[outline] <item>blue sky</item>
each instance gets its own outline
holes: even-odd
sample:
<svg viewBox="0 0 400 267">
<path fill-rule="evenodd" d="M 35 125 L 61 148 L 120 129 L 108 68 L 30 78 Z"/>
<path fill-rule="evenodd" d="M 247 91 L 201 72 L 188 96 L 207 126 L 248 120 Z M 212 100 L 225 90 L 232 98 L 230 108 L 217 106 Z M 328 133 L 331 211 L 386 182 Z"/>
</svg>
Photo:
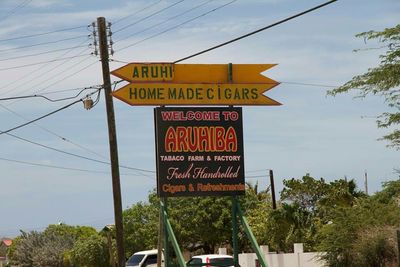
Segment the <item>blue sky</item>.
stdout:
<svg viewBox="0 0 400 267">
<path fill-rule="evenodd" d="M 279 63 L 264 74 L 282 83 L 266 95 L 284 104 L 278 107 L 243 107 L 246 173 L 248 177 L 257 177 L 262 188 L 268 186 L 267 169 L 274 169 L 277 190 L 282 189 L 282 180 L 310 173 L 315 178 L 322 177 L 329 181 L 346 176 L 357 181 L 359 188 L 363 188 L 364 172 L 368 173 L 370 193 L 380 190 L 382 182 L 399 178 L 392 169 L 399 168 L 399 152 L 385 147 L 386 143 L 376 140 L 388 131 L 376 128 L 376 116 L 388 109 L 380 97 L 354 99 L 354 94 L 330 97 L 325 94 L 330 87 L 316 85 L 337 86 L 378 64 L 380 52 L 378 43 L 355 38 L 355 34 L 373 29 L 378 30 L 397 25 L 400 6 L 398 1 L 342 0 L 309 14 L 232 44 L 181 63 Z M 22 0 L 18 1 L 0 1 L 0 18 L 0 98 L 39 94 L 55 99 L 74 96 L 80 90 L 71 90 L 101 84 L 102 80 L 99 58 L 89 54 L 95 50 L 87 45 L 94 41 L 86 36 L 91 33 L 89 25 L 102 15 L 112 24 L 115 53 L 110 64 L 111 69 L 122 67 L 127 62 L 171 62 L 272 23 L 322 3 L 314 0 L 230 0 L 198 1 L 189 0 L 117 1 Z M 113 221 L 112 193 L 109 166 L 59 153 L 3 134 L 0 138 L 0 207 L 1 213 L 0 236 L 15 236 L 19 230 L 40 230 L 50 224 L 62 221 L 69 224 L 91 225 L 99 228 Z M 34 142 L 61 150 L 102 161 L 108 161 L 108 142 L 104 98 L 101 93 L 100 103 L 87 112 L 80 103 L 58 113 L 11 133 Z M 124 208 L 146 199 L 148 192 L 155 187 L 155 179 L 153 107 L 133 107 L 115 99 L 120 165 L 149 170 L 143 173 L 121 168 L 121 180 Z M 1 130 L 5 130 L 45 114 L 73 101 L 51 102 L 36 98 L 15 101 L 0 101 Z M 12 38 L 69 28 L 70 30 L 35 37 L 6 40 Z M 66 60 L 20 68 L 14 67 L 73 56 L 77 57 Z M 82 171 L 28 165 L 21 162 L 86 170 Z M 229 4 L 190 22 L 185 22 L 225 4 Z M 48 41 L 47 45 L 34 45 Z M 255 183 L 257 178 L 247 179 Z M 365 49 L 356 53 L 352 50 Z"/>
</svg>

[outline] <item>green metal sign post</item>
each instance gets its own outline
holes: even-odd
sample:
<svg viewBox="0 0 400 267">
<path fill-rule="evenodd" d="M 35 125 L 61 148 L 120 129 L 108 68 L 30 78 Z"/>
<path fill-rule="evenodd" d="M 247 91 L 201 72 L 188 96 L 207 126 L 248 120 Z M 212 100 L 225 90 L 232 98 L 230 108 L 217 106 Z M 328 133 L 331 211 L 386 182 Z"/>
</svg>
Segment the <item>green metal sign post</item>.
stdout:
<svg viewBox="0 0 400 267">
<path fill-rule="evenodd" d="M 233 196 L 232 199 L 232 237 L 233 247 L 234 263 L 235 267 L 240 265 L 239 264 L 238 253 L 239 253 L 238 242 L 237 237 L 238 237 L 237 210 L 238 200 L 236 196 Z"/>
<path fill-rule="evenodd" d="M 168 245 L 168 241 L 170 240 L 174 249 L 174 251 L 177 257 L 178 263 L 180 267 L 186 267 L 186 264 L 182 253 L 180 249 L 172 228 L 172 227 L 168 219 L 167 206 L 167 202 L 165 197 L 160 203 L 162 211 L 164 226 L 164 231 L 165 239 L 164 237 L 165 261 L 166 267 L 168 267 L 172 266 L 171 261 L 169 257 Z"/>
<path fill-rule="evenodd" d="M 247 236 L 250 241 L 260 263 L 262 267 L 269 267 L 254 236 L 241 208 L 238 200 L 236 196 L 232 196 L 232 225 L 233 229 L 232 236 L 233 247 L 234 263 L 235 267 L 239 266 L 238 255 L 239 250 L 238 245 L 238 241 L 237 239 L 239 230 L 238 227 L 238 217 L 242 225 Z M 186 267 L 186 264 L 184 258 L 177 241 L 168 217 L 167 206 L 167 199 L 163 198 L 160 202 L 160 207 L 162 211 L 163 226 L 164 232 L 164 242 L 165 264 L 166 267 L 171 267 L 172 265 L 170 257 L 169 249 L 169 241 L 170 241 L 174 250 L 178 263 L 180 267 Z"/>
<path fill-rule="evenodd" d="M 262 267 L 268 267 L 268 265 L 261 251 L 256 239 L 253 234 L 249 225 L 241 209 L 240 205 L 236 200 L 236 212 L 237 212 L 240 219 L 245 232 L 252 245 L 252 247 L 257 256 L 258 259 Z"/>
</svg>

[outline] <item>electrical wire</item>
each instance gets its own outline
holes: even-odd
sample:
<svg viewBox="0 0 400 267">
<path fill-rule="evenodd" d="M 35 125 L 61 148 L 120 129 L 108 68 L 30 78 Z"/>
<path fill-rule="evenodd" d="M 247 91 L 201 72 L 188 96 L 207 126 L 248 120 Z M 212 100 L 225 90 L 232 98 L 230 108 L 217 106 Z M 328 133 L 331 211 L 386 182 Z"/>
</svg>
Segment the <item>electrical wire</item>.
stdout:
<svg viewBox="0 0 400 267">
<path fill-rule="evenodd" d="M 113 21 L 113 25 L 117 24 L 129 17 L 134 16 L 140 13 L 145 10 L 150 8 L 158 4 L 164 0 L 158 0 L 158 1 L 147 6 L 146 6 L 143 8 L 139 10 L 132 14 L 130 14 L 119 19 L 114 22 Z"/>
<path fill-rule="evenodd" d="M 70 100 L 76 98 L 83 92 L 86 90 L 91 89 L 96 89 L 93 87 L 90 87 L 86 88 L 82 88 L 80 92 L 73 96 L 56 99 L 52 99 L 47 97 L 43 95 L 32 95 L 20 96 L 12 97 L 0 98 L 0 101 L 5 101 L 10 100 L 21 99 L 38 98 L 42 98 L 51 102 L 57 102 L 61 101 Z"/>
<path fill-rule="evenodd" d="M 132 23 L 125 26 L 113 32 L 113 34 L 115 34 L 122 31 L 139 23 L 145 20 L 163 12 L 163 11 L 167 10 L 173 7 L 186 0 L 180 0 L 176 2 L 175 2 L 172 4 L 149 15 Z"/>
<path fill-rule="evenodd" d="M 9 129 L 4 131 L 0 131 L 0 135 L 8 133 L 26 126 L 40 120 L 52 115 L 70 107 L 78 103 L 83 101 L 83 99 L 79 99 L 58 109 L 46 114 L 28 122 L 24 123 Z"/>
<path fill-rule="evenodd" d="M 61 135 L 54 132 L 36 123 L 34 123 L 35 126 L 48 133 L 58 138 L 63 141 L 73 145 L 85 151 L 104 159 L 108 159 L 106 157 L 88 148 L 78 144 Z M 62 92 L 67 92 L 76 90 L 83 91 L 81 90 L 97 89 L 101 89 L 103 85 L 94 85 L 96 86 L 91 86 L 82 88 L 78 88 L 62 90 L 46 93 L 48 94 L 52 94 Z M 0 103 L 0 107 L 20 118 L 26 121 L 30 120 L 26 118 L 25 117 L 1 104 Z M 97 103 L 99 100 L 99 93 L 97 97 Z M 117 81 L 112 84 L 117 84 Z"/>
<path fill-rule="evenodd" d="M 20 85 L 30 84 L 35 80 L 42 77 L 43 75 L 48 74 L 58 68 L 65 65 L 68 62 L 72 60 L 72 58 L 58 63 L 58 65 L 53 66 L 50 70 L 46 70 L 47 67 L 51 66 L 53 62 L 47 63 L 40 66 L 34 70 L 29 72 L 29 73 L 19 77 L 13 81 L 2 87 L 5 88 L 17 84 L 17 85 L 11 88 L 2 94 L 7 94 L 7 93 L 15 90 L 15 89 L 20 87 Z M 63 57 L 67 55 L 76 49 L 77 48 L 74 48 L 63 53 L 54 59 L 58 59 Z M 85 48 L 78 53 L 77 56 L 83 55 L 83 54 L 89 49 Z M 44 72 L 42 72 L 32 78 L 28 80 L 25 79 L 28 78 L 42 70 L 44 70 Z M 77 45 L 79 46 L 86 42 L 86 40 L 83 41 Z"/>
<path fill-rule="evenodd" d="M 56 165 L 52 165 L 46 164 L 36 163 L 24 161 L 0 157 L 0 160 L 9 162 L 22 164 L 26 165 L 44 167 L 58 169 L 67 170 L 78 171 L 82 172 L 97 173 L 103 173 L 108 174 L 111 172 L 107 172 L 92 170 L 76 168 L 65 167 Z"/>
<path fill-rule="evenodd" d="M 28 88 L 23 90 L 22 92 L 26 92 L 41 86 L 40 89 L 37 89 L 36 92 L 40 92 L 60 82 L 57 82 L 59 81 L 51 83 L 50 85 L 44 86 L 44 84 L 45 84 L 53 80 L 54 80 L 62 75 L 65 75 L 66 72 L 72 69 L 74 69 L 75 70 L 77 66 L 81 65 L 84 62 L 91 58 L 93 58 L 94 57 L 90 55 L 86 55 L 86 57 L 75 63 L 69 66 L 54 74 L 52 74 L 50 78 L 46 78 L 45 76 L 45 79 L 40 81 L 35 84 L 34 84 Z M 32 83 L 32 81 L 29 82 Z"/>
<path fill-rule="evenodd" d="M 59 90 L 49 91 L 41 93 L 43 95 L 47 95 L 61 93 L 73 91 L 77 91 L 81 90 L 85 88 L 90 88 L 88 87 L 85 87 L 81 88 L 74 88 Z M 115 85 L 120 83 L 124 81 L 122 80 L 118 81 L 116 81 L 112 82 L 112 85 Z M 104 86 L 102 85 L 93 85 L 95 86 L 91 86 L 91 88 L 101 88 Z"/>
<path fill-rule="evenodd" d="M 67 80 L 67 79 L 72 77 L 80 73 L 84 70 L 85 70 L 98 63 L 98 60 L 94 61 L 94 62 L 87 65 L 80 69 L 79 69 L 71 74 L 64 77 L 65 78 L 60 79 L 45 87 L 41 89 L 37 90 L 37 92 L 41 92 L 44 91 L 49 88 L 63 81 Z"/>
<path fill-rule="evenodd" d="M 4 52 L 17 50 L 34 47 L 41 46 L 45 45 L 58 43 L 67 41 L 79 39 L 83 37 L 88 37 L 87 33 L 86 35 L 81 35 L 73 37 L 61 39 L 60 40 L 50 41 L 46 42 L 38 43 L 27 45 L 16 47 L 11 48 L 3 49 L 0 50 L 0 53 Z"/>
<path fill-rule="evenodd" d="M 71 77 L 79 73 L 97 63 L 98 62 L 96 59 L 96 61 L 80 69 L 79 69 L 71 74 L 68 75 L 48 85 L 37 90 L 35 91 L 37 92 L 41 92 Z M 66 69 L 68 70 L 80 64 L 90 58 L 92 56 L 87 56 L 89 57 L 85 58 L 77 63 L 76 63 L 68 68 Z M 48 79 L 37 84 L 36 86 L 48 81 L 49 81 L 58 76 L 58 74 L 57 75 L 52 76 L 52 78 Z M 26 92 L 36 87 L 30 87 L 30 88 L 23 90 L 23 92 Z M 19 101 L 20 100 L 16 100 L 12 102 L 7 105 L 11 105 Z M 60 73 L 59 74 L 64 74 L 65 70 Z"/>
<path fill-rule="evenodd" d="M 175 61 L 172 63 L 177 63 L 197 56 L 211 51 L 216 49 L 227 45 L 240 40 L 268 29 L 296 18 L 311 12 L 338 1 L 339 0 L 333 0 L 329 1 L 309 9 L 279 21 L 254 31 L 238 37 L 231 40 L 212 47 L 188 56 Z"/>
<path fill-rule="evenodd" d="M 37 121 L 47 117 L 65 109 L 68 108 L 77 103 L 83 101 L 84 97 L 80 99 L 75 101 L 56 110 L 22 124 L 19 125 L 10 129 L 3 131 L 0 130 L 0 135 L 5 134 L 26 142 L 33 144 L 61 153 L 95 162 L 110 165 L 110 163 L 108 162 L 103 161 L 94 159 L 76 154 L 68 152 L 58 149 L 54 148 L 35 142 L 29 140 L 15 135 L 10 133 L 10 132 L 20 128 L 24 127 Z M 154 173 L 154 171 L 146 170 L 144 169 L 131 167 L 120 165 L 121 168 L 124 168 L 137 171 L 144 172 Z M 97 91 L 97 93 L 101 90 L 99 89 L 87 95 L 85 98 L 96 93 Z M 94 101 L 98 103 L 98 100 Z M 99 98 L 99 93 L 98 96 Z"/>
<path fill-rule="evenodd" d="M 89 161 L 106 165 L 110 165 L 112 164 L 108 161 L 104 161 L 95 159 L 77 154 L 69 152 L 49 146 L 30 140 L 10 133 L 4 133 L 6 134 L 21 141 L 25 142 L 50 150 L 66 155 L 82 159 Z M 121 165 L 118 167 L 122 168 L 139 172 L 151 173 L 155 173 L 155 171 L 138 168 Z M 143 175 L 142 173 L 139 174 Z"/>
<path fill-rule="evenodd" d="M 36 123 L 34 123 L 35 126 L 48 133 L 58 138 L 64 142 L 66 142 L 79 148 L 85 151 L 104 159 L 106 159 L 106 157 L 88 148 L 78 144 L 61 135 L 54 132 Z M 26 121 L 28 121 L 30 120 L 20 114 L 1 104 L 0 103 L 0 107 L 1 107 L 7 111 L 20 118 Z M 7 135 L 11 135 L 10 133 Z"/>
<path fill-rule="evenodd" d="M 10 38 L 0 39 L 0 42 L 4 42 L 16 40 L 29 38 L 52 34 L 67 31 L 69 31 L 82 28 L 87 28 L 91 25 L 86 25 L 84 26 L 79 26 L 67 28 L 60 29 L 47 32 L 45 32 L 34 34 L 21 36 L 15 37 Z"/>
<path fill-rule="evenodd" d="M 4 71 L 9 70 L 16 69 L 33 66 L 38 65 L 40 65 L 52 62 L 63 61 L 74 58 L 85 56 L 86 55 L 76 55 L 78 56 L 74 56 L 61 58 L 45 61 L 44 61 L 33 63 L 21 65 L 9 67 L 4 68 L 0 68 L 0 71 Z"/>
<path fill-rule="evenodd" d="M 22 141 L 41 147 L 50 150 L 63 154 L 67 155 L 86 160 L 106 165 L 110 165 L 111 163 L 107 161 L 104 161 L 91 158 L 77 154 L 69 152 L 59 149 L 52 147 L 36 142 L 30 140 L 10 133 L 6 133 L 7 135 L 15 138 Z M 155 171 L 143 169 L 141 168 L 131 167 L 123 165 L 119 165 L 120 168 L 122 168 L 140 172 L 151 173 L 155 173 Z M 143 175 L 142 173 L 139 174 Z"/>
<path fill-rule="evenodd" d="M 72 171 L 76 171 L 89 173 L 106 174 L 110 174 L 110 171 L 102 171 L 86 169 L 78 168 L 66 167 L 58 165 L 54 165 L 39 163 L 24 161 L 13 159 L 1 157 L 0 158 L 1 161 L 5 161 L 15 163 L 32 166 L 49 168 L 67 170 Z M 141 174 L 123 173 L 121 173 L 121 175 L 128 176 L 142 176 Z M 145 176 L 143 177 L 148 177 L 149 179 L 149 176 Z"/>
<path fill-rule="evenodd" d="M 25 0 L 25 1 L 21 3 L 10 11 L 7 15 L 2 18 L 0 18 L 0 21 L 2 21 L 8 18 L 23 8 L 29 4 L 32 0 Z"/>
<path fill-rule="evenodd" d="M 49 54 L 57 52 L 64 51 L 76 48 L 85 47 L 87 47 L 87 45 L 80 45 L 82 46 L 77 46 L 64 48 L 58 49 L 42 52 L 35 53 L 26 55 L 22 55 L 6 58 L 0 59 L 0 62 L 3 61 L 13 60 L 23 58 L 32 57 L 40 55 Z"/>
<path fill-rule="evenodd" d="M 175 19 L 188 13 L 209 3 L 214 1 L 216 0 L 209 0 L 200 4 L 185 11 L 169 18 L 144 29 L 136 32 L 126 37 L 119 39 L 116 40 L 116 42 L 122 41 L 132 37 L 138 34 L 145 32 L 158 26 L 166 23 L 171 20 Z"/>
<path fill-rule="evenodd" d="M 159 36 L 165 33 L 175 29 L 184 25 L 195 20 L 205 16 L 211 13 L 227 6 L 237 1 L 238 0 L 233 0 L 229 2 L 222 5 L 211 10 L 201 14 L 195 17 L 185 21 L 179 24 L 162 31 L 143 39 L 138 41 L 134 43 L 121 48 L 115 52 L 120 51 L 121 51 L 141 43 L 148 40 Z"/>
</svg>

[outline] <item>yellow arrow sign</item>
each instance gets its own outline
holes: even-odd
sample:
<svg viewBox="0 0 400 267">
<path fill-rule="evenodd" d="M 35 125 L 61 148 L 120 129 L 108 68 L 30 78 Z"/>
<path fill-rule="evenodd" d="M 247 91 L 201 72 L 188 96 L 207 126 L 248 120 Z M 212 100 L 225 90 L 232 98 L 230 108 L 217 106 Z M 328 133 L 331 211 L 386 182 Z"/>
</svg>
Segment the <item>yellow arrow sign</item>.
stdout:
<svg viewBox="0 0 400 267">
<path fill-rule="evenodd" d="M 131 82 L 164 82 L 166 81 L 174 83 L 256 83 L 277 84 L 277 82 L 269 78 L 262 75 L 261 73 L 276 65 L 277 64 L 232 64 L 232 79 L 229 81 L 228 68 L 228 64 L 184 64 L 162 63 L 130 63 L 110 73 L 124 80 Z"/>
<path fill-rule="evenodd" d="M 131 105 L 281 105 L 280 103 L 270 98 L 266 97 L 263 93 L 277 85 L 276 81 L 274 84 L 252 84 L 248 83 L 238 84 L 225 83 L 217 84 L 191 83 L 144 83 L 140 84 L 132 83 L 125 86 L 113 92 L 113 96 Z"/>
</svg>

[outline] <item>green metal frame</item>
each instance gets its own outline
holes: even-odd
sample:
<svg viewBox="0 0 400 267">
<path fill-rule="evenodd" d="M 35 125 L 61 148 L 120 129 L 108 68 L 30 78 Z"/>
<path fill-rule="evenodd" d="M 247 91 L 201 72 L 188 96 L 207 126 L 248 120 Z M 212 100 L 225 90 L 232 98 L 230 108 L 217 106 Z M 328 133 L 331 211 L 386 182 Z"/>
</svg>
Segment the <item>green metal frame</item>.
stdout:
<svg viewBox="0 0 400 267">
<path fill-rule="evenodd" d="M 241 222 L 245 232 L 247 236 L 251 243 L 252 247 L 255 252 L 260 263 L 262 267 L 268 267 L 268 265 L 262 253 L 255 237 L 254 236 L 241 208 L 239 203 L 236 198 L 235 196 L 232 204 L 233 208 L 233 209 L 237 210 L 235 212 L 238 216 Z M 235 233 L 234 231 L 233 236 L 233 237 L 237 236 L 237 232 Z M 235 260 L 237 256 L 235 254 Z M 236 221 L 236 217 L 234 217 L 235 219 Z M 237 263 L 239 262 L 235 262 L 235 264 Z M 238 266 L 240 265 L 235 265 Z"/>
<path fill-rule="evenodd" d="M 161 200 L 160 205 L 161 205 L 163 221 L 164 225 L 164 242 L 165 262 L 165 266 L 167 267 L 171 266 L 171 264 L 169 256 L 168 245 L 168 241 L 171 241 L 173 247 L 178 260 L 179 266 L 182 267 L 186 267 L 186 264 L 182 253 L 180 249 L 172 228 L 172 227 L 168 218 L 167 205 L 166 197 L 165 199 Z"/>
<path fill-rule="evenodd" d="M 234 262 L 235 266 L 239 266 L 238 255 L 239 248 L 238 247 L 238 242 L 237 238 L 239 230 L 238 227 L 238 217 L 242 225 L 247 236 L 251 243 L 252 247 L 255 252 L 260 263 L 262 267 L 269 267 L 254 236 L 241 208 L 238 200 L 236 196 L 232 196 L 232 224 L 233 230 L 232 237 L 234 257 Z M 165 262 L 165 266 L 168 267 L 172 266 L 171 261 L 169 255 L 169 242 L 170 240 L 174 250 L 177 257 L 178 263 L 180 267 L 187 267 L 184 258 L 177 241 L 168 217 L 167 203 L 167 199 L 163 198 L 160 202 L 160 206 L 161 210 L 164 228 L 164 246 Z"/>
</svg>

